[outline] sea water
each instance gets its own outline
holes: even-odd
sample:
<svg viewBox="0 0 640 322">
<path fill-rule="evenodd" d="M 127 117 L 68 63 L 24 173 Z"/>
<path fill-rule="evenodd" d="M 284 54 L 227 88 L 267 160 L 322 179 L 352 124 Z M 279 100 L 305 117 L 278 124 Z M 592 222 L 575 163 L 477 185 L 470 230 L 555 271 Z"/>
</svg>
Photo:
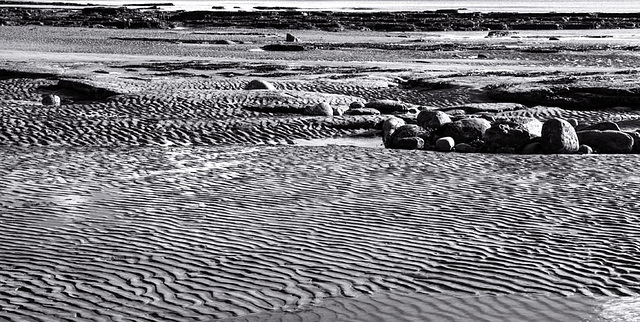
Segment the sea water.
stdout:
<svg viewBox="0 0 640 322">
<path fill-rule="evenodd" d="M 256 7 L 276 7 L 300 10 L 356 11 L 430 11 L 444 9 L 456 9 L 471 12 L 521 12 L 538 13 L 555 12 L 564 13 L 579 12 L 583 13 L 590 12 L 640 13 L 640 0 L 634 0 L 527 0 L 385 0 L 358 0 L 354 1 L 332 0 L 266 0 L 261 1 L 247 0 L 222 0 L 216 1 L 194 0 L 32 0 L 36 2 L 60 2 L 84 4 L 89 3 L 99 5 L 134 5 L 154 3 L 172 3 L 174 6 L 159 6 L 165 10 L 256 10 Z"/>
</svg>

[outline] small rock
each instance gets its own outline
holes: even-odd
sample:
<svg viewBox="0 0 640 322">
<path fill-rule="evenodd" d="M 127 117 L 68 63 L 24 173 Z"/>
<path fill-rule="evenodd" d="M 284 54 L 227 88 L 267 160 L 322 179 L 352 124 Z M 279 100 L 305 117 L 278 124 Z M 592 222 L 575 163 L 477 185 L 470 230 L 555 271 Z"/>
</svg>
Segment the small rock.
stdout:
<svg viewBox="0 0 640 322">
<path fill-rule="evenodd" d="M 555 118 L 546 121 L 542 128 L 542 136 L 541 141 L 543 148 L 546 153 L 556 154 L 573 153 L 577 152 L 579 147 L 579 142 L 578 137 L 574 128 L 569 122 L 561 119 Z"/>
<path fill-rule="evenodd" d="M 459 143 L 454 146 L 453 150 L 460 153 L 474 153 L 478 150 L 475 147 L 467 143 Z"/>
<path fill-rule="evenodd" d="M 299 42 L 299 39 L 291 34 L 289 33 L 287 33 L 286 36 L 286 41 L 289 42 Z"/>
<path fill-rule="evenodd" d="M 580 154 L 593 154 L 594 152 L 592 148 L 590 146 L 582 144 L 583 145 L 580 145 L 577 152 Z"/>
<path fill-rule="evenodd" d="M 380 115 L 381 113 L 377 109 L 369 108 L 351 108 L 346 111 L 345 112 L 346 115 Z"/>
<path fill-rule="evenodd" d="M 605 153 L 620 154 L 629 153 L 633 150 L 634 140 L 629 134 L 620 131 L 608 130 L 604 131 L 594 130 L 578 131 L 577 134 L 580 144 L 588 145 L 589 146 L 599 153 Z"/>
<path fill-rule="evenodd" d="M 243 88 L 246 90 L 276 90 L 275 86 L 271 83 L 267 81 L 261 80 L 252 80 Z"/>
<path fill-rule="evenodd" d="M 449 137 L 444 137 L 436 140 L 435 145 L 436 150 L 439 151 L 444 152 L 448 152 L 452 151 L 455 145 L 455 142 L 453 138 Z"/>
<path fill-rule="evenodd" d="M 322 116 L 333 116 L 334 114 L 334 109 L 327 103 L 323 102 L 316 105 L 312 105 L 305 108 L 303 112 L 303 114 L 307 115 Z"/>
<path fill-rule="evenodd" d="M 438 129 L 443 125 L 447 123 L 451 123 L 451 119 L 448 114 L 441 111 L 436 111 L 424 110 L 419 113 L 417 117 L 417 124 L 422 127 L 426 129 Z"/>
<path fill-rule="evenodd" d="M 600 122 L 602 123 L 597 123 L 580 129 L 581 131 L 586 130 L 597 130 L 604 131 L 609 130 L 618 131 L 622 130 L 620 128 L 616 123 L 612 122 Z"/>
<path fill-rule="evenodd" d="M 386 147 L 390 144 L 390 139 L 394 132 L 400 127 L 406 124 L 407 123 L 403 120 L 399 118 L 395 117 L 390 117 L 383 122 L 383 141 Z"/>
<path fill-rule="evenodd" d="M 543 145 L 539 142 L 532 142 L 528 144 L 521 150 L 522 155 L 523 154 L 540 154 L 544 152 Z"/>
<path fill-rule="evenodd" d="M 61 99 L 59 96 L 55 95 L 43 95 L 42 98 L 42 104 L 48 106 L 60 106 L 61 104 Z"/>
<path fill-rule="evenodd" d="M 367 108 L 373 108 L 378 110 L 382 113 L 386 114 L 397 113 L 405 113 L 409 110 L 409 106 L 401 101 L 387 100 L 375 100 L 366 103 L 365 106 Z"/>
<path fill-rule="evenodd" d="M 487 129 L 491 128 L 491 123 L 485 119 L 477 118 L 466 118 L 442 125 L 436 132 L 439 137 L 452 137 L 456 143 L 469 143 L 476 140 L 482 139 L 483 136 Z"/>
<path fill-rule="evenodd" d="M 424 141 L 422 138 L 418 137 L 408 137 L 404 138 L 401 138 L 395 141 L 393 147 L 391 148 L 398 149 L 412 149 L 410 150 L 419 149 L 423 149 L 424 147 Z"/>
<path fill-rule="evenodd" d="M 365 108 L 365 104 L 361 102 L 357 101 L 353 102 L 349 105 L 350 110 L 351 109 L 360 109 Z"/>
</svg>

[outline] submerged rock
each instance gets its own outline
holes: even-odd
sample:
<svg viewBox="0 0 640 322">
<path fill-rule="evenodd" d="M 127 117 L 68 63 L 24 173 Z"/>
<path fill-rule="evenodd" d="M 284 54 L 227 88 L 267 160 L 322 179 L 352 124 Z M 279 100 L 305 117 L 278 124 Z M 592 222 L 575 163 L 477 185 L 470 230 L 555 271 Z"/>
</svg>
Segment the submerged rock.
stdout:
<svg viewBox="0 0 640 322">
<path fill-rule="evenodd" d="M 542 136 L 541 141 L 543 148 L 546 153 L 556 154 L 573 153 L 577 152 L 579 147 L 579 139 L 573 126 L 567 121 L 555 118 L 556 119 L 551 119 L 545 122 L 542 128 Z"/>
</svg>

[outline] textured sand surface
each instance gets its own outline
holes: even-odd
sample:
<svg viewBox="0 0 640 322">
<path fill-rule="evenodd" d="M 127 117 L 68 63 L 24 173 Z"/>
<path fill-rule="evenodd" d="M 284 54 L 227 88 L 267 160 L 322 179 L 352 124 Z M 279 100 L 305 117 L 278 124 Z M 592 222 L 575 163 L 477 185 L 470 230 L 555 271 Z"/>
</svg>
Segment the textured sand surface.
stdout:
<svg viewBox="0 0 640 322">
<path fill-rule="evenodd" d="M 0 265 L 2 317 L 11 320 L 69 320 L 202 321 L 238 317 L 242 320 L 335 320 L 518 321 L 602 319 L 606 301 L 633 301 L 640 292 L 640 239 L 638 222 L 640 179 L 635 173 L 638 156 L 482 156 L 399 152 L 381 149 L 333 147 L 231 147 L 221 148 L 63 149 L 26 150 L 10 148 L 1 150 L 1 234 Z"/>
<path fill-rule="evenodd" d="M 557 83 L 572 79 L 579 85 L 596 80 L 606 86 L 626 86 L 637 89 L 637 38 L 632 31 L 593 30 L 589 39 L 579 31 L 527 32 L 517 39 L 484 39 L 485 33 L 410 34 L 297 32 L 298 36 L 319 48 L 302 53 L 275 53 L 254 50 L 280 36 L 276 33 L 165 31 L 131 31 L 27 27 L 1 27 L 0 38 L 6 46 L 0 52 L 0 96 L 0 321 L 590 321 L 597 322 L 640 321 L 640 200 L 639 155 L 468 155 L 382 149 L 373 129 L 383 116 L 312 117 L 298 114 L 304 106 L 326 100 L 335 105 L 379 99 L 395 99 L 432 108 L 455 108 L 461 104 L 489 102 L 481 88 L 492 83 Z M 521 110 L 497 113 L 492 116 L 531 116 L 544 120 L 554 117 L 575 119 L 582 124 L 614 120 L 627 129 L 638 129 L 640 114 L 634 107 L 580 110 L 548 106 L 531 106 Z M 105 98 L 88 97 L 55 86 L 67 78 L 118 94 Z M 246 43 L 227 47 L 139 40 L 151 36 L 207 41 L 225 37 Z M 270 79 L 277 92 L 243 91 L 244 86 L 254 78 Z M 406 87 L 405 83 L 422 77 L 448 86 L 439 89 Z M 43 106 L 40 101 L 43 93 L 59 93 L 64 101 L 60 107 Z M 562 36 L 562 42 L 549 42 L 548 35 Z M 535 52 L 562 48 L 554 54 Z"/>
</svg>

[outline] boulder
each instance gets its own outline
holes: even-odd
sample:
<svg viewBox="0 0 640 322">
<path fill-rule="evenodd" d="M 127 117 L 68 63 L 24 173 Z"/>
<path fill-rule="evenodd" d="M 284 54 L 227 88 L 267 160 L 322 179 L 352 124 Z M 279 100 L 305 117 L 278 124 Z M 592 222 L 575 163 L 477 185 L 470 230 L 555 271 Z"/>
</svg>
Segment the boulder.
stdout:
<svg viewBox="0 0 640 322">
<path fill-rule="evenodd" d="M 405 113 L 409 111 L 409 106 L 401 101 L 387 100 L 375 100 L 366 103 L 365 106 L 367 108 L 373 108 L 378 110 L 382 113 L 386 114 L 397 113 Z"/>
<path fill-rule="evenodd" d="M 252 80 L 243 88 L 246 90 L 276 90 L 275 86 L 271 83 L 267 81 L 261 80 Z"/>
<path fill-rule="evenodd" d="M 436 111 L 424 110 L 419 113 L 417 117 L 417 124 L 422 127 L 426 129 L 435 129 L 439 128 L 443 125 L 452 121 L 449 115 L 441 111 Z"/>
<path fill-rule="evenodd" d="M 55 95 L 43 95 L 42 98 L 42 104 L 48 106 L 60 106 L 61 104 L 61 99 L 59 96 Z"/>
<path fill-rule="evenodd" d="M 574 128 L 569 122 L 558 118 L 554 118 L 546 121 L 542 128 L 542 134 L 541 143 L 545 152 L 548 153 L 555 154 L 574 153 L 578 151 L 579 145 L 578 137 Z"/>
<path fill-rule="evenodd" d="M 612 122 L 600 122 L 602 123 L 597 123 L 580 129 L 581 131 L 584 130 L 598 130 L 603 131 L 610 130 L 619 131 L 621 130 L 619 126 L 616 123 Z"/>
<path fill-rule="evenodd" d="M 475 147 L 467 143 L 459 143 L 454 146 L 454 151 L 461 153 L 474 153 L 478 150 Z"/>
<path fill-rule="evenodd" d="M 631 135 L 620 131 L 608 130 L 603 131 L 597 130 L 578 131 L 577 134 L 580 144 L 588 145 L 589 146 L 599 153 L 605 153 L 620 154 L 629 153 L 633 150 L 634 140 Z"/>
<path fill-rule="evenodd" d="M 299 42 L 299 39 L 291 34 L 289 33 L 287 33 L 286 36 L 286 42 Z"/>
<path fill-rule="evenodd" d="M 380 115 L 380 111 L 376 109 L 370 108 L 351 108 L 346 111 L 345 112 L 346 115 Z"/>
<path fill-rule="evenodd" d="M 320 116 L 333 116 L 334 114 L 334 109 L 328 103 L 324 102 L 315 105 L 311 105 L 306 107 L 303 111 L 303 114 L 307 115 Z"/>
<path fill-rule="evenodd" d="M 483 138 L 487 152 L 496 152 L 511 153 L 519 151 L 534 138 L 540 137 L 542 128 L 542 123 L 538 120 L 534 118 L 522 117 L 516 117 L 505 119 L 499 119 L 488 129 L 484 133 Z"/>
<path fill-rule="evenodd" d="M 386 146 L 392 148 L 400 148 L 398 144 L 402 139 L 409 138 L 420 138 L 422 141 L 422 145 L 424 148 L 424 140 L 422 137 L 426 134 L 425 130 L 417 125 L 413 124 L 406 124 L 397 128 L 391 135 L 386 143 Z"/>
<path fill-rule="evenodd" d="M 403 120 L 399 118 L 395 117 L 390 117 L 384 121 L 382 126 L 383 132 L 383 142 L 387 148 L 390 142 L 390 139 L 394 132 L 400 127 L 406 124 L 407 123 Z"/>
<path fill-rule="evenodd" d="M 395 141 L 393 146 L 392 147 L 392 148 L 397 149 L 423 149 L 424 147 L 424 141 L 422 138 L 418 137 L 408 137 L 404 138 L 401 138 Z"/>
<path fill-rule="evenodd" d="M 350 103 L 349 108 L 352 109 L 358 109 L 365 108 L 365 104 L 361 102 L 357 101 L 353 101 L 355 102 Z"/>
<path fill-rule="evenodd" d="M 453 150 L 455 145 L 455 142 L 453 138 L 449 137 L 444 137 L 436 140 L 435 145 L 435 149 L 438 151 L 445 152 L 449 152 Z"/>
<path fill-rule="evenodd" d="M 436 132 L 439 137 L 449 137 L 453 138 L 455 142 L 462 143 L 469 143 L 476 140 L 482 139 L 485 131 L 491 127 L 490 122 L 484 119 L 478 118 L 466 118 L 442 125 Z"/>
</svg>

